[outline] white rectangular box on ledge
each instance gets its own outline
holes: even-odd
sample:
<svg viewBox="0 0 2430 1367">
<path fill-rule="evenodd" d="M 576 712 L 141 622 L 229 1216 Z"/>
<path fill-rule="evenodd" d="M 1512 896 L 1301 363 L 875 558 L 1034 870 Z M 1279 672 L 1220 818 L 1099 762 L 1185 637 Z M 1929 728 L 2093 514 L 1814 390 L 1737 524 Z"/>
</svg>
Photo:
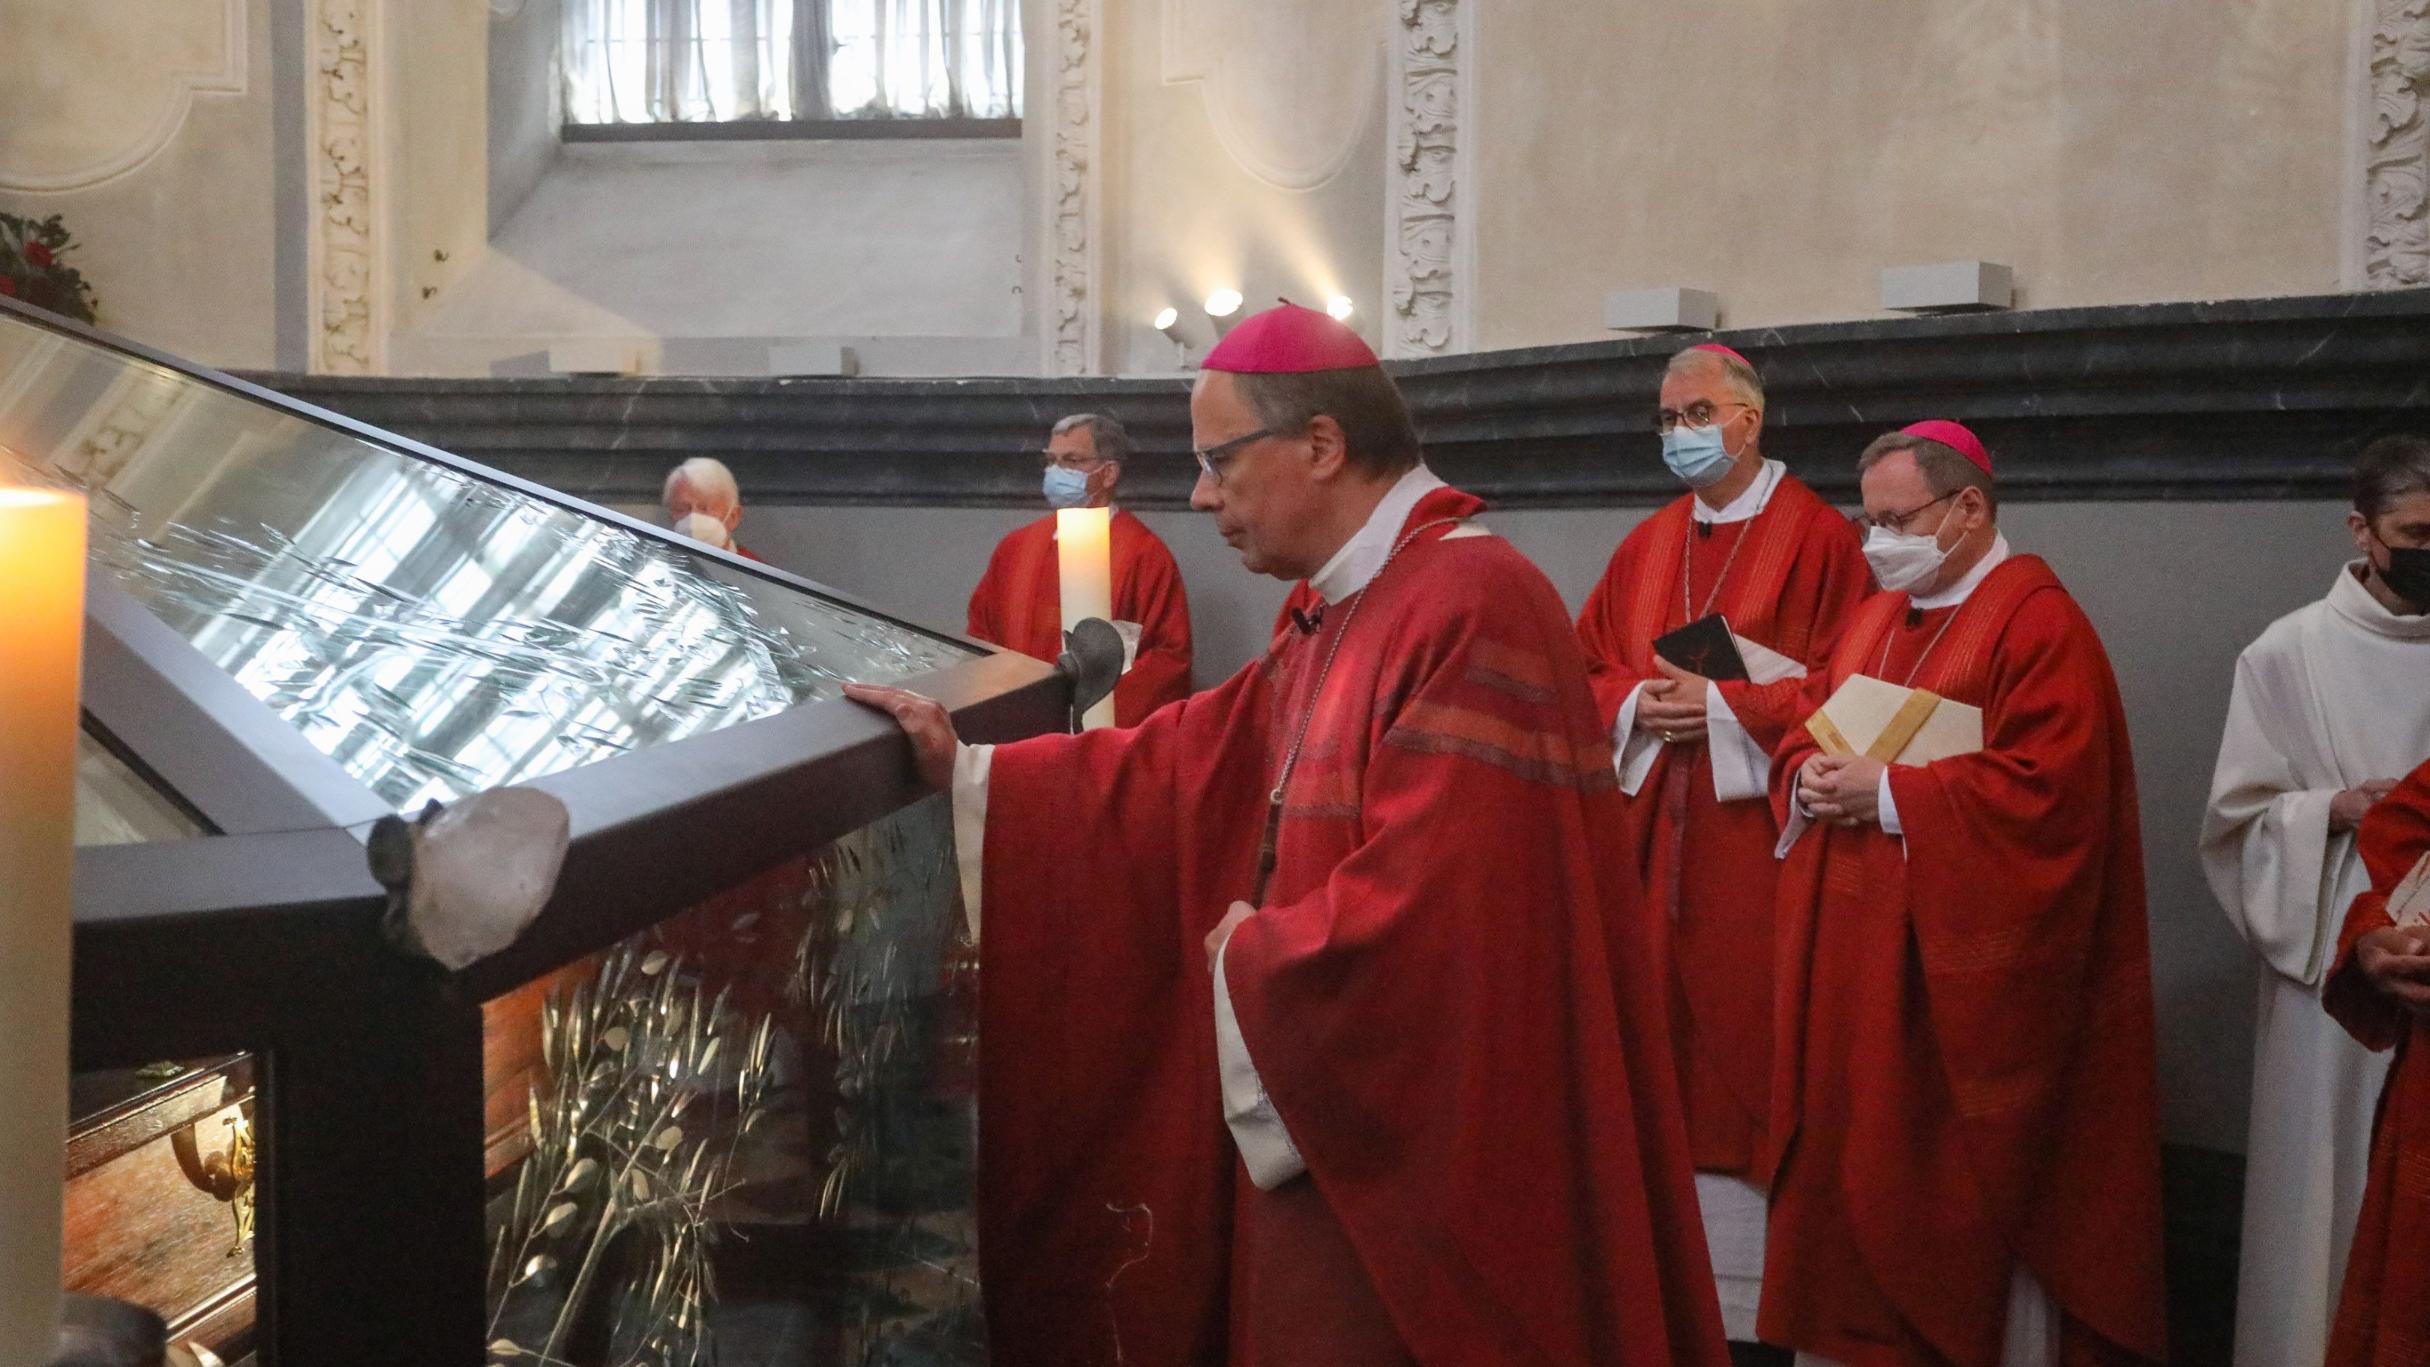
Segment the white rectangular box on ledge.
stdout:
<svg viewBox="0 0 2430 1367">
<path fill-rule="evenodd" d="M 627 338 L 594 338 L 564 339 L 550 342 L 547 349 L 547 366 L 550 373 L 572 375 L 628 375 L 640 372 L 644 367 L 643 346 L 638 340 Z"/>
<path fill-rule="evenodd" d="M 2009 266 L 1985 261 L 1969 260 L 1945 263 L 1884 268 L 1880 276 L 1881 306 L 1884 310 L 1920 313 L 2007 309 L 2013 305 L 2013 271 Z"/>
<path fill-rule="evenodd" d="M 1648 288 L 1607 292 L 1604 305 L 1604 327 L 1614 330 L 1659 331 L 1709 331 L 1715 327 L 1718 316 L 1717 296 L 1709 291 L 1680 287 Z"/>
<path fill-rule="evenodd" d="M 767 374 L 779 377 L 826 376 L 853 376 L 860 372 L 857 357 L 851 347 L 835 343 L 804 342 L 775 344 L 767 348 Z"/>
</svg>

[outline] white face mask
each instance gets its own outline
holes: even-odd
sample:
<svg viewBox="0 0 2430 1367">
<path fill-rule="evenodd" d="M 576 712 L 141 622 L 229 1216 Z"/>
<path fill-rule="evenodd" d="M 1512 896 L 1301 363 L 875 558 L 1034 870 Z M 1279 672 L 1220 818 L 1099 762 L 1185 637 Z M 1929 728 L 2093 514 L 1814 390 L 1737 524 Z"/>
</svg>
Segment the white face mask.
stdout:
<svg viewBox="0 0 2430 1367">
<path fill-rule="evenodd" d="M 1930 582 L 1954 550 L 1954 546 L 1944 549 L 1938 544 L 1938 535 L 1949 515 L 1945 512 L 1940 526 L 1932 534 L 1908 534 L 1891 531 L 1878 525 L 1868 528 L 1863 551 L 1877 581 L 1883 589 L 1895 592 L 1911 592 Z"/>
</svg>

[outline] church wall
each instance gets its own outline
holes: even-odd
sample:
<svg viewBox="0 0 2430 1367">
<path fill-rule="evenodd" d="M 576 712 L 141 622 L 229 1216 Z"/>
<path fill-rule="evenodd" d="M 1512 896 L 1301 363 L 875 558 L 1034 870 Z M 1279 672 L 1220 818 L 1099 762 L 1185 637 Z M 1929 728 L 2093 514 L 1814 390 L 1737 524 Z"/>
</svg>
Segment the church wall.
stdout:
<svg viewBox="0 0 2430 1367">
<path fill-rule="evenodd" d="M 673 373 L 766 374 L 769 344 L 816 340 L 852 346 L 870 374 L 1033 373 L 1035 347 L 1023 341 L 1021 250 L 1025 178 L 1019 143 L 1008 140 L 914 140 L 596 143 L 563 147 L 517 211 L 458 284 L 443 289 L 414 328 L 392 343 L 392 370 L 407 375 L 532 373 L 553 340 L 607 337 L 644 341 L 646 363 Z M 405 259 L 428 265 L 430 249 L 417 241 L 405 248 Z"/>
<path fill-rule="evenodd" d="M 168 7 L 145 0 L 9 0 L 0 22 L 8 73 L 0 82 L 0 210 L 38 217 L 60 213 L 81 245 L 67 258 L 95 286 L 103 326 L 143 342 L 224 366 L 258 367 L 278 363 L 274 25 L 284 19 L 280 0 L 194 0 Z"/>
<path fill-rule="evenodd" d="M 1681 285 L 1717 291 L 1726 328 L 1880 316 L 1878 274 L 1886 266 L 1981 258 L 2015 267 L 2019 308 L 2301 294 L 2339 289 L 2349 151 L 2351 7 L 2322 0 L 1971 0 L 1923 5 L 1897 0 L 1675 6 L 1498 0 L 1478 14 L 1474 191 L 1461 191 L 1477 229 L 1479 346 L 1491 348 L 1595 338 L 1608 289 Z"/>
<path fill-rule="evenodd" d="M 1358 311 L 1353 324 L 1377 341 L 1383 309 L 1383 37 L 1387 6 L 1376 0 L 1310 6 L 1302 0 L 1107 0 L 1103 138 L 1105 370 L 1118 374 L 1175 371 L 1175 347 L 1150 326 L 1159 308 L 1176 307 L 1193 356 L 1202 354 L 1215 337 L 1201 302 L 1215 288 L 1237 288 L 1251 313 L 1281 295 L 1320 308 L 1333 293 L 1348 295 Z"/>
<path fill-rule="evenodd" d="M 558 150 L 561 109 L 556 51 L 563 16 L 559 0 L 522 0 L 491 19 L 488 47 L 487 227 L 490 233 L 499 232 L 536 186 Z"/>
<path fill-rule="evenodd" d="M 2320 595 L 2350 551 L 2338 503 L 2310 502 L 2075 502 L 2014 504 L 2002 512 L 2013 545 L 2050 558 L 2099 628 L 2118 674 L 2136 750 L 2151 908 L 2165 1132 L 2171 1142 L 2241 1153 L 2248 1110 L 2254 978 L 2250 957 L 2211 898 L 2195 860 L 2194 846 L 2238 652 L 2274 618 Z M 1035 514 L 1002 509 L 759 507 L 748 509 L 741 531 L 754 550 L 783 567 L 880 601 L 929 625 L 960 629 L 968 594 L 997 538 Z M 1142 515 L 1175 552 L 1190 596 L 1200 685 L 1215 683 L 1262 648 L 1284 586 L 1246 574 L 1200 514 L 1152 511 Z M 1573 608 L 1578 607 L 1620 538 L 1646 514 L 1633 509 L 1509 510 L 1488 522 L 1544 568 Z"/>
<path fill-rule="evenodd" d="M 477 265 L 488 234 L 488 40 L 492 16 L 488 0 L 415 0 L 383 7 L 381 39 L 388 57 L 386 105 L 400 114 L 385 125 L 390 171 L 382 180 L 390 249 L 393 321 L 409 330 L 433 311 L 437 299 Z"/>
</svg>

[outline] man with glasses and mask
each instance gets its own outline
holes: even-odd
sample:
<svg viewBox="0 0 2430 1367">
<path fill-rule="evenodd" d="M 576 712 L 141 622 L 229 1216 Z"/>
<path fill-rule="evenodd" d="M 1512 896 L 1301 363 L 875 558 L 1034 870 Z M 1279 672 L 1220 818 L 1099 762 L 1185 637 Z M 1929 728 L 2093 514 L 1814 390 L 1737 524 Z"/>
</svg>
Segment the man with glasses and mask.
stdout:
<svg viewBox="0 0 2430 1367">
<path fill-rule="evenodd" d="M 2430 438 L 2391 435 L 2369 444 L 2355 464 L 2349 525 L 2359 556 L 2338 571 L 2325 597 L 2274 623 L 2240 656 L 2200 850 L 2215 895 L 2262 962 L 2236 1334 L 2236 1361 L 2249 1366 L 2319 1359 L 2327 1340 L 2367 1173 L 2370 1135 L 2388 1059 L 2365 1050 L 2319 1008 L 2344 913 L 2371 881 L 2353 836 L 2364 815 L 2430 753 Z"/>
<path fill-rule="evenodd" d="M 1709 342 L 1674 354 L 1662 379 L 1656 420 L 1664 463 L 1688 491 L 1634 529 L 1621 543 L 1578 622 L 1601 717 L 1610 731 L 1626 803 L 1625 841 L 1669 940 L 1668 1006 L 1699 1196 L 1726 1327 L 1733 1341 L 1752 1342 L 1762 1272 L 1765 1197 L 1756 1179 L 1772 1074 L 1772 918 L 1778 830 L 1766 798 L 1771 752 L 1807 713 L 1804 674 L 1821 671 L 1847 615 L 1872 587 L 1857 535 L 1847 519 L 1760 450 L 1765 401 L 1758 374 L 1739 352 Z M 1656 640 L 1716 615 L 1733 635 L 1778 657 L 1762 677 L 1706 678 L 1657 651 Z"/>
<path fill-rule="evenodd" d="M 1176 561 L 1164 543 L 1135 514 L 1116 508 L 1109 523 L 1113 613 L 1118 622 L 1139 627 L 1135 658 L 1115 689 L 1115 725 L 1132 727 L 1162 705 L 1189 695 L 1192 681 L 1192 638 L 1186 594 Z M 1057 659 L 1062 650 L 1060 584 L 1055 515 L 1051 513 L 1006 535 L 995 551 L 968 605 L 967 634 L 1049 662 Z M 1083 413 L 1056 422 L 1046 450 L 1040 453 L 1043 494 L 1051 509 L 1112 506 L 1131 443 L 1122 425 L 1111 417 Z"/>
<path fill-rule="evenodd" d="M 2164 1335 L 2153 1007 L 2134 774 L 2121 702 L 2105 651 L 2085 615 L 2042 559 L 2013 553 L 1999 530 L 1992 458 L 1970 430 L 1933 420 L 1876 439 L 1860 459 L 1867 557 L 1883 589 L 1852 615 L 1815 696 L 1827 697 L 1858 673 L 1981 709 L 1982 748 L 1914 766 L 1830 755 L 1801 727 L 1775 756 L 1774 800 L 1784 828 L 1778 911 L 1779 1047 L 1770 1138 L 1772 1205 L 1760 1327 L 1764 1340 L 1795 1347 L 1804 1363 L 2028 1366 L 2159 1362 Z"/>
<path fill-rule="evenodd" d="M 1636 876 L 1610 832 L 1624 819 L 1583 658 L 1560 598 L 1536 567 L 1473 521 L 1482 504 L 1431 475 L 1399 392 L 1355 331 L 1317 311 L 1288 305 L 1242 321 L 1206 358 L 1190 402 L 1201 475 L 1191 499 L 1253 572 L 1310 582 L 1318 601 L 1234 678 L 1130 728 L 961 747 L 942 708 L 896 689 L 850 689 L 903 724 L 927 781 L 950 789 L 984 971 L 980 1228 L 992 1350 L 998 1361 L 1309 1364 L 1582 1363 L 1715 1367 L 1726 1361 L 1673 1077 L 1653 930 Z"/>
</svg>

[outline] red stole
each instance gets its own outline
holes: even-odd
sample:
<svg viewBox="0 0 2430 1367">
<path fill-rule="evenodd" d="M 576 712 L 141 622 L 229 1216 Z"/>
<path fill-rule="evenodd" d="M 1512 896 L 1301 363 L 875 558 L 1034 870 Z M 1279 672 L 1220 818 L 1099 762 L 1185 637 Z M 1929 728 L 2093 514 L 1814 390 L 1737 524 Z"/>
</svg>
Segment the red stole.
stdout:
<svg viewBox="0 0 2430 1367">
<path fill-rule="evenodd" d="M 1995 569 L 1959 609 L 1909 619 L 1906 595 L 1885 593 L 1867 601 L 1830 662 L 1831 687 L 1860 671 L 1887 675 L 1985 709 L 1984 751 L 1890 773 L 1906 841 L 1872 827 L 1810 829 L 1791 850 L 1781 876 L 1777 1076 L 1773 1095 L 1774 1199 L 1762 1325 L 1766 1339 L 1861 1362 L 1996 1362 L 2014 1261 L 2027 1267 L 2062 1310 L 2069 1361 L 2159 1361 L 2163 1348 L 2157 1112 L 2147 931 L 2133 768 L 2114 678 L 2092 628 L 2042 560 L 2019 555 Z M 1816 747 L 1800 733 L 1775 756 L 1774 804 L 1784 811 L 1796 770 Z"/>
<path fill-rule="evenodd" d="M 2430 1056 L 2421 1044 L 2427 1026 L 2371 985 L 2355 962 L 2355 945 L 2366 933 L 2392 925 L 2387 906 L 2390 893 L 2430 847 L 2430 764 L 2424 764 L 2371 809 L 2357 832 L 2357 849 L 2371 875 L 2371 888 L 2357 897 L 2343 925 L 2337 960 L 2324 991 L 2324 1006 L 2369 1049 L 2397 1049 L 2375 1126 L 2366 1189 L 2326 1357 L 2327 1367 L 2414 1367 L 2430 1356 Z"/>
<path fill-rule="evenodd" d="M 1191 632 L 1185 589 L 1170 551 L 1141 520 L 1127 510 L 1116 509 L 1109 522 L 1114 616 L 1143 626 L 1137 658 L 1115 688 L 1116 726 L 1132 726 L 1161 705 L 1189 695 L 1191 680 Z M 1051 514 L 1011 532 L 997 548 L 969 603 L 967 634 L 1052 663 L 1061 652 L 1061 602 L 1055 518 Z"/>
<path fill-rule="evenodd" d="M 1772 1070 L 1772 901 L 1777 828 L 1764 802 L 1717 802 L 1706 745 L 1664 747 L 1643 789 L 1625 801 L 1625 838 L 1668 933 L 1669 1003 L 1677 1065 L 1696 1167 L 1756 1180 Z M 1848 521 L 1795 478 L 1784 476 L 1762 513 L 1697 535 L 1692 494 L 1680 497 L 1633 530 L 1618 549 L 1578 623 L 1592 664 L 1600 712 L 1608 723 L 1637 682 L 1655 675 L 1651 642 L 1709 599 L 1739 634 L 1798 660 L 1819 674 L 1841 621 L 1871 585 L 1858 540 Z M 1804 711 L 1800 681 L 1723 684 L 1723 697 L 1760 745 L 1772 745 Z"/>
<path fill-rule="evenodd" d="M 1216 689 L 1159 712 L 1135 730 L 1045 737 L 996 750 L 984 858 L 981 1250 L 995 1357 L 1024 1364 L 1253 1362 L 1280 1346 L 1301 1361 L 1543 1362 L 1720 1363 L 1723 1353 L 1659 1012 L 1647 918 L 1622 859 L 1591 832 L 1617 819 L 1608 755 L 1558 595 L 1505 541 L 1433 530 L 1406 547 L 1371 585 Z M 1269 791 L 1302 718 L 1313 716 L 1286 802 L 1268 900 L 1229 942 L 1225 968 L 1243 1037 L 1311 1172 L 1270 1194 L 1247 1188 L 1220 1115 L 1204 934 L 1250 886 Z M 1475 511 L 1476 500 L 1447 489 L 1421 499 L 1406 528 Z M 1317 670 L 1339 645 L 1323 695 L 1308 706 Z"/>
</svg>

